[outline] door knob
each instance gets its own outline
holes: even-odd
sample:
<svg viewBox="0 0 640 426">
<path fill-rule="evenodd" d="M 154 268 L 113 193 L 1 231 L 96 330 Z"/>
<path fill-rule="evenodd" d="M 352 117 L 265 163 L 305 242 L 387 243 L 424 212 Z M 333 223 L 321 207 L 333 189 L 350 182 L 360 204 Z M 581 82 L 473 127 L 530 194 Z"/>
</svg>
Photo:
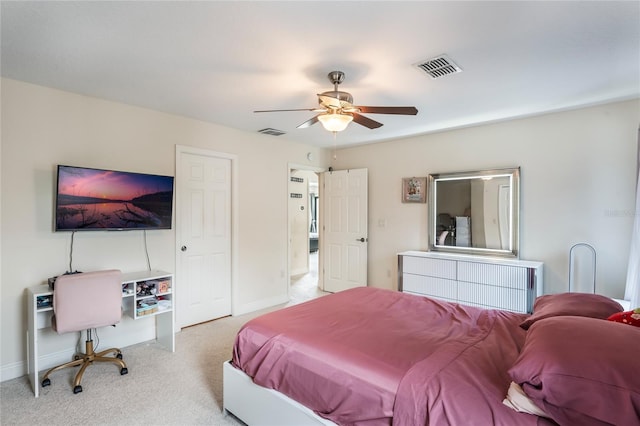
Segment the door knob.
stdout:
<svg viewBox="0 0 640 426">
<path fill-rule="evenodd" d="M 181 248 L 182 253 L 183 252 L 186 252 L 187 251 L 187 247 L 183 245 Z"/>
<path fill-rule="evenodd" d="M 362 238 L 356 239 L 356 241 L 363 242 L 367 241 L 366 240 L 363 236 Z"/>
</svg>

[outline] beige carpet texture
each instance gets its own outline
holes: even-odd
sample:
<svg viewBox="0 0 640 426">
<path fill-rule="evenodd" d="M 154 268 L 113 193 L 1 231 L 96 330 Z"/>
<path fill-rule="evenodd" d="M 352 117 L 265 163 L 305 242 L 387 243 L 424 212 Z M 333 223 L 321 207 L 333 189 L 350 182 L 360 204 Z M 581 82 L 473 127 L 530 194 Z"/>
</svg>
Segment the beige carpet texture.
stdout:
<svg viewBox="0 0 640 426">
<path fill-rule="evenodd" d="M 66 369 L 53 373 L 50 386 L 40 389 L 40 398 L 34 398 L 27 376 L 0 383 L 0 425 L 244 425 L 238 419 L 223 412 L 223 386 L 222 363 L 231 358 L 234 338 L 241 326 L 250 319 L 268 311 L 261 311 L 245 315 L 224 318 L 186 328 L 176 334 L 176 353 L 168 352 L 155 342 L 143 343 L 123 348 L 123 358 L 128 368 L 128 374 L 121 377 L 118 366 L 108 363 L 91 365 L 85 373 L 82 382 L 83 391 L 75 395 L 72 391 L 73 378 L 77 368 Z M 313 272 L 292 278 L 290 306 L 324 294 L 316 288 L 317 274 Z"/>
<path fill-rule="evenodd" d="M 225 318 L 185 329 L 176 335 L 176 353 L 171 353 L 155 342 L 135 345 L 123 348 L 123 358 L 130 372 L 122 377 L 116 364 L 94 364 L 85 372 L 82 383 L 83 391 L 74 395 L 72 382 L 77 368 L 65 369 L 51 375 L 51 385 L 41 389 L 39 398 L 34 397 L 28 378 L 24 376 L 1 384 L 0 424 L 5 425 L 180 425 L 242 425 L 238 420 L 223 414 L 222 363 L 231 358 L 231 348 L 236 333 L 249 316 L 238 316 Z"/>
</svg>

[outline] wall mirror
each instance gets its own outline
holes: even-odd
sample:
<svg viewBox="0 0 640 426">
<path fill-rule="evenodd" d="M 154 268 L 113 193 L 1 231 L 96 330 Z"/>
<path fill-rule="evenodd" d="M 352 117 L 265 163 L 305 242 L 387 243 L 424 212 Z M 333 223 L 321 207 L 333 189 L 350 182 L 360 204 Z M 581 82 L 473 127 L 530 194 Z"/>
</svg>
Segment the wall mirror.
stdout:
<svg viewBox="0 0 640 426">
<path fill-rule="evenodd" d="M 428 176 L 429 250 L 481 255 L 512 257 L 519 257 L 519 200 L 520 168 L 515 168 L 464 172 L 432 174 Z"/>
</svg>

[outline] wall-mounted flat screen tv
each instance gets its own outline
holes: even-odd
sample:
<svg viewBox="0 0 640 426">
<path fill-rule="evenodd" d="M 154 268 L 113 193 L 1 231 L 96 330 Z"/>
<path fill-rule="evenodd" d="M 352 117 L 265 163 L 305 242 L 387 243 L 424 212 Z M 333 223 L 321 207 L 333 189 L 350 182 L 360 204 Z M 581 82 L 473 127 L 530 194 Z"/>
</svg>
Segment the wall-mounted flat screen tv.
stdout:
<svg viewBox="0 0 640 426">
<path fill-rule="evenodd" d="M 58 165 L 55 213 L 55 231 L 86 231 L 172 229 L 173 189 L 174 177 L 166 176 Z"/>
</svg>

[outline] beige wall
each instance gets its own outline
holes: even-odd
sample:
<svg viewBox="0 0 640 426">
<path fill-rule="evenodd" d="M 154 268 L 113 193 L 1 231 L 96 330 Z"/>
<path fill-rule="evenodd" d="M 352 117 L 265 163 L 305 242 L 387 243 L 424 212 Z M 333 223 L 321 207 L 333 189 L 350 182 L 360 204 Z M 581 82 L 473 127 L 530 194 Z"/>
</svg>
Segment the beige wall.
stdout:
<svg viewBox="0 0 640 426">
<path fill-rule="evenodd" d="M 545 293 L 565 292 L 568 287 L 568 256 L 570 247 L 577 242 L 591 243 L 597 250 L 597 292 L 622 298 L 625 284 L 634 208 L 637 131 L 640 120 L 640 101 L 634 100 L 578 110 L 568 111 L 439 133 L 390 142 L 339 150 L 332 165 L 334 169 L 369 168 L 369 284 L 376 287 L 395 288 L 397 269 L 396 252 L 427 248 L 427 204 L 401 204 L 401 178 L 435 173 L 521 166 L 521 258 L 545 262 Z M 416 119 L 429 120 L 428 111 L 418 115 Z"/>
<path fill-rule="evenodd" d="M 276 137 L 237 131 L 224 127 L 149 110 L 78 95 L 2 78 L 2 129 L 1 298 L 1 351 L 2 379 L 25 373 L 25 334 L 26 328 L 25 287 L 46 283 L 47 278 L 64 272 L 69 266 L 70 234 L 52 232 L 56 164 L 62 164 L 160 174 L 175 175 L 175 145 L 184 145 L 237 155 L 238 160 L 238 211 L 234 219 L 238 221 L 236 272 L 233 304 L 235 314 L 258 309 L 288 300 L 287 263 L 287 220 L 289 163 L 307 164 L 317 167 L 328 162 L 329 156 L 325 151 Z M 126 272 L 147 269 L 142 231 L 75 233 L 73 268 L 83 271 L 102 268 L 118 268 Z M 152 268 L 175 272 L 175 231 L 146 232 Z M 120 326 L 128 331 L 149 326 L 150 322 L 125 320 Z M 309 151 L 318 159 L 313 163 L 306 160 Z M 177 276 L 177 298 L 181 283 Z M 255 212 L 260 211 L 260 220 L 255 220 Z"/>
<path fill-rule="evenodd" d="M 4 79 L 2 83 L 1 222 L 1 363 L 3 380 L 25 373 L 25 344 L 26 314 L 24 289 L 66 271 L 69 262 L 70 234 L 52 232 L 52 220 L 55 164 L 63 164 L 175 175 L 175 144 L 234 154 L 238 157 L 238 255 L 233 304 L 237 314 L 279 303 L 287 298 L 288 169 L 290 164 L 305 164 L 317 168 L 329 166 L 331 152 L 269 136 L 248 133 L 190 119 Z M 640 115 L 640 101 L 636 100 L 417 137 L 398 141 L 339 150 L 332 166 L 336 169 L 367 167 L 369 171 L 369 282 L 373 287 L 396 288 L 396 252 L 427 247 L 427 204 L 401 204 L 401 178 L 441 172 L 517 166 L 522 168 L 521 258 L 545 261 L 546 293 L 565 291 L 567 284 L 569 247 L 576 242 L 591 242 L 598 251 L 598 291 L 619 298 L 623 292 L 634 207 L 636 136 Z M 140 232 L 76 233 L 73 267 L 82 270 L 116 267 L 125 271 L 146 270 L 143 239 Z M 175 272 L 175 231 L 147 232 L 151 267 Z M 145 324 L 125 319 L 121 327 L 132 330 Z M 305 156 L 310 151 L 319 159 L 312 163 Z M 261 221 L 255 221 L 255 211 L 261 211 Z M 415 118 L 428 120 L 428 112 Z"/>
</svg>

